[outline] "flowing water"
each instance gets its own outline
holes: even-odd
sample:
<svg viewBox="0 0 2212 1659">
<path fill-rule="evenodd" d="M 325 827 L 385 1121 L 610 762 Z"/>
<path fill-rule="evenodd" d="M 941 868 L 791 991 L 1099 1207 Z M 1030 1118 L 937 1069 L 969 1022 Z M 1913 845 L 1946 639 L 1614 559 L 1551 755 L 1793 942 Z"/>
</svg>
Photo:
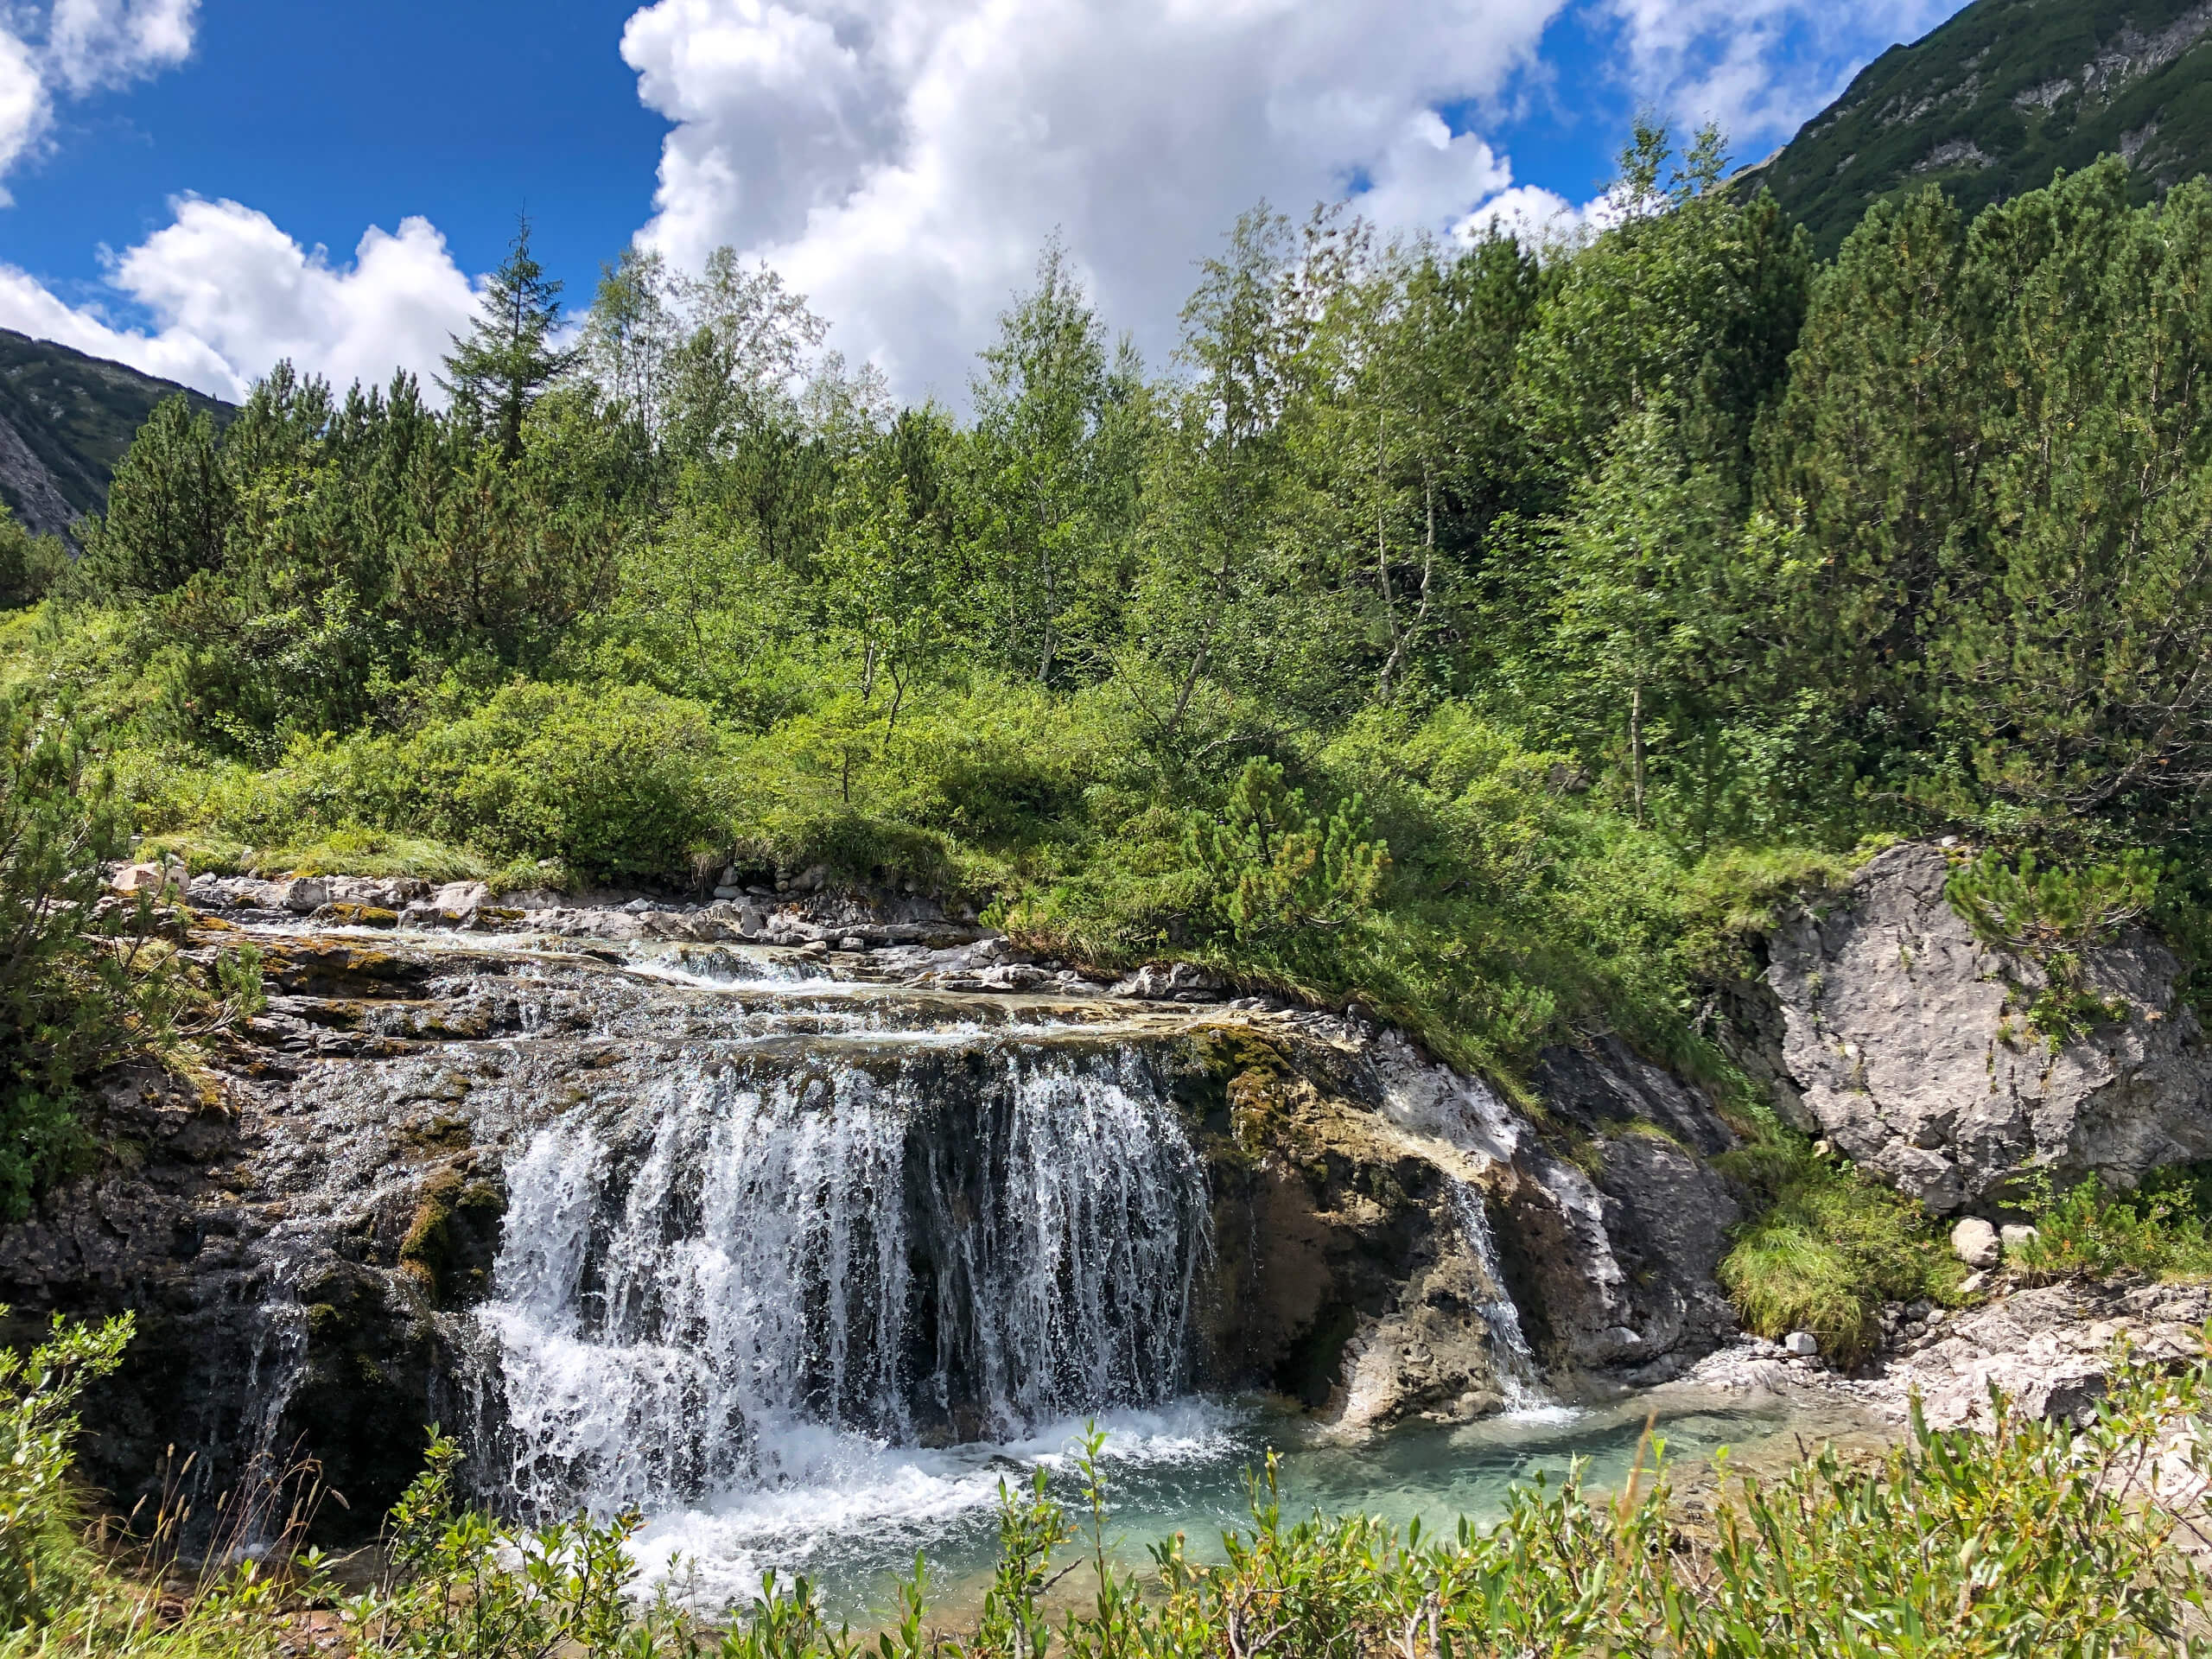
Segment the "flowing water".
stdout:
<svg viewBox="0 0 2212 1659">
<path fill-rule="evenodd" d="M 1205 1188 L 1198 1160 L 1141 1053 L 1126 1047 L 1069 1052 L 1020 1045 L 864 1063 L 813 1049 L 802 1059 L 711 1060 L 679 1068 L 645 1106 L 650 1136 L 626 1155 L 585 1120 L 541 1129 L 508 1170 L 509 1206 L 493 1301 L 480 1316 L 496 1337 L 505 1408 L 505 1474 L 493 1493 L 532 1515 L 560 1514 L 576 1504 L 650 1508 L 791 1480 L 817 1430 L 846 1431 L 890 1443 L 1020 1436 L 1071 1412 L 1164 1403 L 1185 1386 L 1192 1283 L 1205 1241 Z"/>
<path fill-rule="evenodd" d="M 957 1605 L 972 1603 L 994 1554 L 998 1491 L 1040 1469 L 1072 1501 L 1070 1449 L 1088 1419 L 1104 1429 L 1117 1552 L 1130 1562 L 1179 1529 L 1202 1558 L 1245 1516 L 1245 1478 L 1278 1448 L 1286 1510 L 1362 1510 L 1435 1525 L 1496 1518 L 1512 1484 L 1586 1460 L 1600 1484 L 1626 1471 L 1645 1425 L 1643 1408 L 1573 1411 L 1550 1403 L 1503 1274 L 1479 1187 L 1452 1172 L 1440 1223 L 1479 1267 L 1478 1314 L 1507 1412 L 1488 1421 L 1334 1440 L 1273 1401 L 1204 1392 L 1199 1328 L 1216 1252 L 1207 1167 L 1177 1099 L 1166 1040 L 1204 1016 L 1073 999 L 951 996 L 828 974 L 787 954 L 741 947 L 586 952 L 474 940 L 455 943 L 451 997 L 472 997 L 492 1040 L 327 1069 L 295 1099 L 359 1124 L 364 1091 L 398 1103 L 467 1100 L 476 1145 L 497 1147 L 506 1205 L 488 1301 L 450 1320 L 471 1468 L 486 1501 L 524 1518 L 641 1510 L 640 1563 L 709 1609 L 745 1599 L 768 1568 L 814 1576 L 837 1611 L 865 1622 L 922 1549 Z M 1379 1045 L 1383 1112 L 1466 1172 L 1509 1157 L 1523 1126 L 1484 1088 L 1393 1056 Z M 1668 1407 L 1677 1453 L 1759 1443 L 1796 1425 L 1771 1410 L 1689 1399 Z M 295 1154 L 322 1192 L 371 1190 L 387 1154 L 373 1135 L 338 1153 L 302 1128 Z M 298 1310 L 272 1325 L 271 1355 L 292 1353 Z M 423 1016 L 400 1007 L 385 1029 L 409 1036 Z"/>
</svg>

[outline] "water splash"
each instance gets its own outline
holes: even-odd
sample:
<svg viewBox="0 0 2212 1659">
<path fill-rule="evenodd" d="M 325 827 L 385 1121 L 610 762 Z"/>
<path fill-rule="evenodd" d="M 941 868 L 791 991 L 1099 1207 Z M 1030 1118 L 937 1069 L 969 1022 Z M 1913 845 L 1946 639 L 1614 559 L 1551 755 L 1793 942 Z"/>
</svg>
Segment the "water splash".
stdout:
<svg viewBox="0 0 2212 1659">
<path fill-rule="evenodd" d="M 1472 1182 L 1453 1179 L 1451 1183 L 1452 1200 L 1463 1236 L 1493 1294 L 1478 1310 L 1491 1332 L 1495 1372 L 1509 1414 L 1525 1421 L 1564 1421 L 1574 1414 L 1572 1408 L 1559 1406 L 1541 1386 L 1537 1363 L 1506 1283 L 1481 1190 Z"/>
<path fill-rule="evenodd" d="M 508 1167 L 510 1208 L 485 1324 L 498 1338 L 497 1497 L 540 1515 L 573 1505 L 656 1507 L 803 1480 L 823 1429 L 887 1445 L 1010 1438 L 1073 1411 L 1161 1403 L 1186 1385 L 1192 1285 L 1206 1242 L 1204 1173 L 1154 1067 L 1128 1048 L 1057 1053 L 1014 1046 L 837 1060 L 823 1056 L 686 1061 L 654 1096 L 608 1122 L 577 1115 L 537 1133 Z"/>
</svg>

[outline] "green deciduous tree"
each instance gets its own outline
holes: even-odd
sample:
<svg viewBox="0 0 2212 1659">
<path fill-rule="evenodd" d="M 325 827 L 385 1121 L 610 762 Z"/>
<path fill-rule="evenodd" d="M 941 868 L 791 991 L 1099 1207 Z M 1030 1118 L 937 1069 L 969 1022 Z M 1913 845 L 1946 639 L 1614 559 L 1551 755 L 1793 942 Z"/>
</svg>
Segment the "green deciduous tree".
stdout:
<svg viewBox="0 0 2212 1659">
<path fill-rule="evenodd" d="M 1054 242 L 1039 260 L 1036 287 L 1001 317 L 998 340 L 985 350 L 972 390 L 977 420 L 970 459 L 976 475 L 976 538 L 995 594 L 982 615 L 1001 636 L 1000 650 L 1010 670 L 1048 684 L 1098 671 L 1117 632 L 1135 493 L 1149 413 L 1139 365 L 1127 346 L 1117 361 L 1064 249 Z"/>
</svg>

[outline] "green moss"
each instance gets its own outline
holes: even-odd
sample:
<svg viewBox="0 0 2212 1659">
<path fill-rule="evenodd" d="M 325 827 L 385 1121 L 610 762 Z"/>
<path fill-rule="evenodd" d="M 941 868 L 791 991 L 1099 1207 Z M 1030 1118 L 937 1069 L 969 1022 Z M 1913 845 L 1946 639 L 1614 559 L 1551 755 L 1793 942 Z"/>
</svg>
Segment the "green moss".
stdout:
<svg viewBox="0 0 2212 1659">
<path fill-rule="evenodd" d="M 425 1180 L 398 1255 L 402 1266 L 419 1281 L 435 1303 L 442 1306 L 483 1290 L 487 1274 L 486 1233 L 505 1209 L 504 1194 L 493 1182 L 467 1179 L 458 1166 L 448 1164 L 434 1170 Z"/>
<path fill-rule="evenodd" d="M 317 918 L 336 925 L 385 929 L 396 927 L 398 921 L 397 914 L 391 909 L 356 903 L 333 903 Z"/>
</svg>

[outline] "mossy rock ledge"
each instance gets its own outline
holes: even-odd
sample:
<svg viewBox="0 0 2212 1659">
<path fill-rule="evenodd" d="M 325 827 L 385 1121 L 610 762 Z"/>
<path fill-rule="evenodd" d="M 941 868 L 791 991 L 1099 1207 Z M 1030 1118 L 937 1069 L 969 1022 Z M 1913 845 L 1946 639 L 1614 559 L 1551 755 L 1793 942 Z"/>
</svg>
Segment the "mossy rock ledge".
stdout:
<svg viewBox="0 0 2212 1659">
<path fill-rule="evenodd" d="M 1713 1275 L 1735 1207 L 1707 1160 L 1733 1140 L 1705 1098 L 1611 1040 L 1547 1056 L 1535 1116 L 1353 1019 L 1081 996 L 877 992 L 912 1020 L 966 1020 L 979 1035 L 916 1046 L 871 1042 L 804 988 L 731 991 L 561 939 L 538 951 L 398 931 L 343 938 L 304 920 L 269 946 L 270 1005 L 229 1053 L 214 1090 L 143 1074 L 114 1080 L 99 1131 L 113 1154 L 43 1197 L 29 1220 L 0 1231 L 0 1289 L 20 1333 L 54 1313 L 136 1309 L 143 1335 L 87 1415 L 82 1466 L 123 1510 L 158 1484 L 165 1446 L 195 1452 L 208 1493 L 237 1483 L 256 1457 L 312 1458 L 346 1504 L 325 1503 L 318 1527 L 334 1541 L 371 1527 L 414 1471 L 430 1422 L 488 1446 L 505 1433 L 496 1330 L 483 1313 L 514 1228 L 548 1226 L 542 1209 L 524 1214 L 516 1172 L 554 1126 L 588 1128 L 608 1179 L 641 1186 L 688 1090 L 716 1089 L 733 1113 L 771 1086 L 798 1101 L 905 1101 L 904 1140 L 865 1226 L 904 1228 L 906 1376 L 959 1343 L 947 1250 L 1004 1182 L 1008 1065 L 1113 1069 L 1193 1160 L 1199 1204 L 1175 1387 L 1268 1391 L 1351 1433 L 1414 1417 L 1461 1421 L 1494 1411 L 1529 1385 L 1566 1396 L 1666 1379 L 1733 1333 Z M 956 1363 L 911 1415 L 917 1439 L 975 1439 L 990 1428 L 969 1373 Z M 696 1198 L 674 1192 L 671 1225 L 703 1228 Z"/>
</svg>

